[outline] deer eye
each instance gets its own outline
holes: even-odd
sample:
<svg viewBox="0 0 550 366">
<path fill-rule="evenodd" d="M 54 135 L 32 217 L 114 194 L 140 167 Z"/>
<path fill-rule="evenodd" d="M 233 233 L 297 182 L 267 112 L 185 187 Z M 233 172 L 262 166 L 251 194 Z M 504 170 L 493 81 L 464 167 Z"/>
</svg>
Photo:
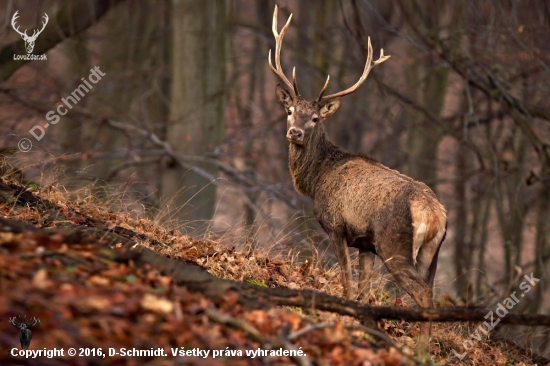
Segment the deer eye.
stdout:
<svg viewBox="0 0 550 366">
<path fill-rule="evenodd" d="M 292 115 L 292 110 L 288 109 L 287 112 L 287 113 L 289 116 Z"/>
<path fill-rule="evenodd" d="M 316 117 L 315 117 L 311 120 L 315 123 L 316 123 L 320 120 Z"/>
</svg>

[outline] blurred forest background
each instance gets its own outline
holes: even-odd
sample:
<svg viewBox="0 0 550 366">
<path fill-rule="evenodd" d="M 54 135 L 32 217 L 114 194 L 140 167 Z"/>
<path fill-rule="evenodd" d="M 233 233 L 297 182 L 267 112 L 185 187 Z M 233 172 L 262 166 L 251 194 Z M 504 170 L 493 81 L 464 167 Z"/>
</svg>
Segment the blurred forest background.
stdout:
<svg viewBox="0 0 550 366">
<path fill-rule="evenodd" d="M 440 258 L 435 292 L 451 294 L 457 303 L 490 306 L 516 291 L 526 272 L 542 280 L 513 311 L 549 313 L 548 274 L 550 219 L 550 9 L 549 1 L 327 0 L 207 0 L 66 0 L 5 0 L 0 9 L 0 154 L 21 170 L 25 180 L 42 186 L 61 185 L 78 195 L 107 199 L 115 210 L 123 208 L 164 221 L 169 228 L 194 235 L 224 235 L 230 245 L 250 251 L 292 247 L 299 259 L 334 261 L 323 232 L 311 215 L 311 200 L 294 192 L 287 166 L 286 120 L 284 110 L 275 102 L 276 78 L 268 68 L 267 55 L 275 44 L 271 28 L 274 5 L 279 5 L 279 30 L 292 12 L 294 16 L 283 44 L 282 64 L 288 77 L 295 65 L 301 92 L 309 100 L 317 96 L 329 73 L 332 79 L 327 94 L 344 89 L 355 83 L 363 69 L 369 35 L 377 58 L 380 47 L 393 58 L 376 68 L 357 92 L 343 99 L 341 109 L 325 123 L 332 141 L 350 151 L 368 153 L 383 163 L 431 186 L 449 211 L 448 233 Z M 34 125 L 45 126 L 45 113 L 54 109 L 82 83 L 97 65 L 105 75 L 56 125 L 51 124 L 39 142 L 28 132 Z M 13 54 L 25 54 L 24 43 L 10 24 L 16 10 L 20 31 L 40 29 L 46 12 L 50 21 L 37 38 L 33 55 L 47 54 L 47 61 L 14 61 Z M 550 338 L 547 329 L 531 329 L 534 349 L 549 350 Z M 33 143 L 31 151 L 13 153 L 22 137 Z"/>
</svg>

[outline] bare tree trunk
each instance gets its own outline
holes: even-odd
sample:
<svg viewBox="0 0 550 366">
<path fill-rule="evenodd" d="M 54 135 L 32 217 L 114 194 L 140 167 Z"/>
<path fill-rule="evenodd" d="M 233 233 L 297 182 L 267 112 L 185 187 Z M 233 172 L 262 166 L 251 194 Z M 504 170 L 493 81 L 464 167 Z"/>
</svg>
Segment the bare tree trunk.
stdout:
<svg viewBox="0 0 550 366">
<path fill-rule="evenodd" d="M 240 39 L 231 39 L 232 43 L 228 50 L 228 57 L 233 73 L 231 83 L 240 85 L 228 91 L 238 114 L 236 121 L 239 134 L 244 141 L 242 155 L 244 163 L 243 169 L 245 174 L 255 174 L 258 170 L 259 161 L 257 158 L 258 154 L 262 155 L 264 153 L 259 151 L 260 147 L 255 136 L 254 118 L 257 112 L 257 106 L 265 106 L 266 102 L 262 97 L 265 86 L 265 63 L 259 62 L 257 58 L 250 58 L 246 66 L 240 64 L 242 60 L 239 53 Z M 257 216 L 257 212 L 248 204 L 243 202 L 246 250 L 251 251 L 256 250 Z M 271 20 L 271 10 L 268 2 L 263 1 L 254 3 L 254 14 L 257 18 L 259 24 L 269 24 Z M 239 15 L 251 5 L 234 2 L 230 9 L 227 22 L 229 27 L 233 28 L 234 24 L 238 23 Z M 252 55 L 262 54 L 265 50 L 264 43 L 261 37 L 253 37 Z M 246 74 L 247 78 L 244 83 L 239 84 L 237 79 L 240 71 L 245 67 L 248 71 Z M 259 196 L 259 192 L 246 193 L 250 202 L 255 203 Z"/>
<path fill-rule="evenodd" d="M 81 78 L 87 78 L 90 72 L 89 55 L 87 44 L 87 33 L 80 33 L 69 39 L 59 46 L 65 53 L 68 65 L 64 77 L 59 77 L 64 84 L 63 86 L 64 94 L 70 94 L 78 85 L 82 83 Z M 83 133 L 81 122 L 70 113 L 64 116 L 60 116 L 60 123 L 58 123 L 61 142 L 64 154 L 69 154 L 85 153 L 82 147 L 87 145 Z M 90 182 L 88 181 L 81 181 L 75 176 L 82 166 L 82 161 L 76 161 L 67 164 L 66 168 L 67 174 L 63 176 L 62 183 L 67 187 L 76 189 Z M 79 103 L 79 107 L 85 108 L 88 103 L 88 98 L 83 98 Z M 72 77 L 67 78 L 68 74 Z"/>
<path fill-rule="evenodd" d="M 323 8 L 316 12 L 316 33 L 314 33 L 313 43 L 317 52 L 312 55 L 314 64 L 321 73 L 315 74 L 322 76 L 315 79 L 311 85 L 316 85 L 312 92 L 312 97 L 316 97 L 324 83 L 327 75 L 331 74 L 331 83 L 328 88 L 347 88 L 351 79 L 349 76 L 362 69 L 364 65 L 368 37 L 370 28 L 368 22 L 362 19 L 361 7 L 355 0 L 337 7 L 337 2 L 328 0 L 322 3 Z M 349 105 L 353 105 L 353 109 L 346 115 L 341 115 L 337 118 L 347 123 L 330 122 L 326 125 L 328 134 L 336 144 L 352 152 L 363 152 L 362 147 L 363 138 L 368 125 L 369 96 L 370 89 L 363 87 L 360 92 L 350 95 L 346 101 Z M 329 36 L 333 33 L 332 26 L 341 19 L 347 19 L 346 23 L 348 30 L 354 34 L 356 42 L 349 42 L 348 38 L 338 39 Z M 339 61 L 336 71 L 328 67 L 337 60 Z M 304 12 L 306 12 L 308 3 L 304 2 Z M 379 6 L 373 5 L 378 13 Z"/>
<path fill-rule="evenodd" d="M 487 293 L 487 280 L 485 254 L 488 237 L 488 226 L 491 215 L 492 200 L 493 196 L 489 194 L 484 197 L 478 197 L 483 206 L 478 218 L 480 222 L 480 232 L 478 242 L 479 242 L 477 256 L 477 274 L 475 292 L 477 298 L 482 294 Z"/>
<path fill-rule="evenodd" d="M 471 258 L 472 254 L 467 246 L 468 204 L 466 193 L 466 178 L 468 167 L 468 158 L 467 154 L 468 150 L 463 144 L 460 144 L 456 152 L 455 167 L 456 171 L 454 179 L 454 191 L 456 202 L 455 209 L 455 219 L 454 226 L 455 234 L 454 238 L 455 242 L 455 261 L 457 294 L 468 302 L 472 297 L 470 280 L 469 279 L 469 271 L 471 267 Z"/>
<path fill-rule="evenodd" d="M 409 154 L 408 175 L 427 184 L 436 193 L 436 189 L 438 152 L 438 145 L 442 135 L 439 127 L 435 125 L 426 128 L 424 118 L 418 111 L 409 111 L 410 115 L 412 119 L 408 133 L 408 150 Z M 439 116 L 443 107 L 443 100 L 447 86 L 448 68 L 443 66 L 428 65 L 416 63 L 409 67 L 416 69 L 406 75 L 415 77 L 407 79 L 410 87 L 416 89 L 410 93 L 416 96 L 433 116 Z M 422 80 L 424 80 L 422 88 L 417 84 Z"/>
<path fill-rule="evenodd" d="M 165 41 L 156 39 L 161 27 L 166 26 L 160 19 L 164 16 L 167 0 L 158 1 L 155 5 L 143 0 L 123 3 L 105 16 L 103 23 L 85 35 L 93 40 L 100 39 L 97 49 L 98 57 L 93 64 L 82 64 L 79 70 L 72 71 L 78 76 L 76 85 L 81 83 L 80 78 L 89 76 L 91 67 L 98 66 L 107 74 L 90 91 L 90 95 L 78 102 L 78 107 L 86 107 L 93 114 L 119 120 L 134 120 L 150 129 L 160 121 L 165 120 L 167 111 L 159 96 L 163 91 L 164 85 L 158 76 L 163 74 Z M 127 147 L 139 149 L 135 141 L 129 141 L 124 135 L 116 133 L 105 123 L 96 122 L 82 128 L 80 119 L 80 125 L 73 123 L 60 127 L 66 129 L 66 143 L 69 148 L 84 153 L 93 151 L 107 153 L 120 151 Z M 96 178 L 95 194 L 101 197 L 107 196 L 117 188 L 110 186 L 112 179 L 116 178 L 124 158 L 84 160 L 79 166 L 86 178 L 91 177 Z M 84 49 L 80 35 L 75 39 L 81 43 L 75 46 L 75 50 Z"/>
<path fill-rule="evenodd" d="M 427 54 L 424 59 L 420 59 L 417 55 L 419 51 L 417 47 L 409 45 L 408 52 L 413 62 L 407 67 L 406 76 L 408 94 L 422 105 L 430 115 L 439 117 L 443 108 L 445 94 L 448 83 L 449 68 Z M 431 122 L 425 121 L 424 115 L 416 110 L 410 108 L 409 113 L 410 118 L 408 136 L 408 143 L 409 161 L 407 174 L 413 178 L 426 183 L 436 193 L 438 150 L 439 142 L 442 136 L 442 130 Z M 439 39 L 439 18 L 442 14 L 445 7 L 443 3 L 435 1 L 429 6 L 422 9 L 409 3 L 404 2 L 408 8 L 408 16 L 413 17 L 411 21 L 415 21 L 422 30 L 424 34 L 433 37 L 433 41 L 437 43 Z M 433 125 L 426 126 L 427 122 Z"/>
<path fill-rule="evenodd" d="M 217 157 L 224 133 L 226 65 L 225 48 L 226 16 L 225 1 L 172 0 L 173 29 L 172 86 L 170 124 L 167 129 L 167 141 L 182 154 Z M 160 194 L 162 207 L 168 210 L 162 218 L 188 221 L 185 226 L 192 227 L 198 233 L 204 232 L 215 211 L 216 197 L 216 185 L 192 171 L 185 171 L 176 164 L 168 163 L 162 174 Z M 198 166 L 214 176 L 218 176 L 218 170 L 214 165 L 206 163 Z"/>
<path fill-rule="evenodd" d="M 412 62 L 407 66 L 405 74 L 407 93 L 410 97 L 424 107 L 427 112 L 433 116 L 439 117 L 443 108 L 445 93 L 448 83 L 449 67 L 440 63 L 436 58 L 427 53 L 423 59 L 418 56 L 423 52 L 414 44 L 409 42 L 408 49 L 409 58 Z M 408 146 L 409 158 L 407 174 L 413 178 L 426 183 L 436 193 L 437 165 L 437 152 L 442 133 L 441 129 L 430 121 L 426 121 L 423 113 L 413 108 L 408 108 Z M 431 1 L 428 6 L 419 6 L 415 1 L 402 1 L 402 5 L 414 36 L 427 37 L 435 44 L 440 44 L 440 22 L 445 12 L 446 4 L 438 1 Z"/>
<path fill-rule="evenodd" d="M 546 259 L 548 255 L 548 233 L 550 230 L 550 224 L 548 218 L 550 211 L 550 182 L 542 182 L 543 188 L 537 203 L 536 222 L 535 253 L 535 262 L 534 277 L 540 279 L 540 281 L 535 288 L 535 299 L 530 302 L 529 311 L 533 313 L 539 312 L 539 309 L 541 309 L 548 284 L 548 280 L 547 263 Z"/>
<path fill-rule="evenodd" d="M 503 241 L 505 272 L 505 281 L 503 289 L 505 293 L 508 292 L 515 286 L 516 269 L 521 267 L 521 253 L 523 245 L 523 231 L 525 224 L 525 218 L 528 208 L 524 200 L 520 199 L 521 195 L 525 190 L 524 173 L 525 152 L 526 148 L 526 139 L 524 135 L 517 132 L 515 125 L 511 132 L 508 144 L 514 152 L 515 158 L 510 168 L 511 172 L 502 172 L 507 175 L 496 185 L 496 203 L 497 215 Z"/>
</svg>

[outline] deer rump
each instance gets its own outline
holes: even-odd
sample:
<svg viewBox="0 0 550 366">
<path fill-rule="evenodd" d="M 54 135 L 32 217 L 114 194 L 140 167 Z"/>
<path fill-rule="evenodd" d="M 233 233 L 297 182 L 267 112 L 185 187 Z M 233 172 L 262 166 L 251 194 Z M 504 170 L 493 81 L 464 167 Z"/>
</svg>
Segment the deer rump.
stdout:
<svg viewBox="0 0 550 366">
<path fill-rule="evenodd" d="M 377 245 L 389 245 L 383 240 L 379 240 L 378 235 L 388 230 L 392 231 L 400 240 L 392 244 L 397 248 L 406 248 L 415 265 L 420 252 L 422 257 L 432 258 L 442 240 L 446 230 L 446 212 L 444 207 L 440 204 L 435 195 L 426 185 L 380 164 L 373 160 L 357 156 L 336 164 L 328 169 L 322 178 L 318 181 L 314 197 L 314 215 L 327 233 L 335 232 L 344 237 L 349 246 L 371 251 L 377 255 Z"/>
</svg>

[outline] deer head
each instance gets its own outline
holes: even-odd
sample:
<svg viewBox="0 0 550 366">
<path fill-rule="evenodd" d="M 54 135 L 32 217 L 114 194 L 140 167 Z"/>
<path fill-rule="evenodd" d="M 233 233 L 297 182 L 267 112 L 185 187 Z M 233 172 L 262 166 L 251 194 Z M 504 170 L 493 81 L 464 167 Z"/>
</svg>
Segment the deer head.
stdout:
<svg viewBox="0 0 550 366">
<path fill-rule="evenodd" d="M 353 93 L 366 79 L 371 69 L 375 66 L 387 60 L 391 56 L 384 56 L 382 48 L 381 54 L 379 59 L 373 62 L 373 52 L 369 36 L 368 41 L 368 54 L 366 63 L 362 74 L 358 81 L 351 87 L 343 91 L 333 94 L 327 96 L 323 96 L 329 84 L 330 76 L 328 76 L 325 84 L 316 100 L 312 101 L 305 100 L 299 93 L 296 81 L 296 76 L 295 67 L 293 70 L 293 82 L 291 83 L 285 76 L 280 63 L 280 56 L 283 38 L 292 18 L 292 13 L 289 17 L 285 25 L 279 34 L 277 30 L 277 20 L 278 8 L 275 6 L 272 29 L 276 41 L 275 60 L 275 68 L 272 64 L 271 59 L 271 49 L 269 52 L 268 62 L 271 69 L 281 80 L 284 84 L 284 87 L 278 84 L 276 88 L 276 95 L 278 103 L 285 108 L 288 115 L 287 120 L 287 132 L 286 136 L 290 143 L 297 145 L 303 145 L 307 144 L 311 132 L 317 124 L 322 122 L 336 112 L 340 105 L 341 97 Z"/>
<path fill-rule="evenodd" d="M 27 29 L 23 32 L 19 31 L 19 26 L 16 27 L 16 20 L 18 17 L 18 11 L 16 11 L 12 18 L 12 22 L 11 23 L 13 28 L 16 32 L 20 34 L 25 43 L 25 46 L 27 53 L 32 53 L 35 45 L 35 42 L 38 36 L 44 29 L 47 24 L 49 19 L 47 14 L 45 12 L 44 17 L 45 21 L 43 23 L 43 27 L 39 30 L 34 30 L 31 36 L 27 35 Z"/>
</svg>

